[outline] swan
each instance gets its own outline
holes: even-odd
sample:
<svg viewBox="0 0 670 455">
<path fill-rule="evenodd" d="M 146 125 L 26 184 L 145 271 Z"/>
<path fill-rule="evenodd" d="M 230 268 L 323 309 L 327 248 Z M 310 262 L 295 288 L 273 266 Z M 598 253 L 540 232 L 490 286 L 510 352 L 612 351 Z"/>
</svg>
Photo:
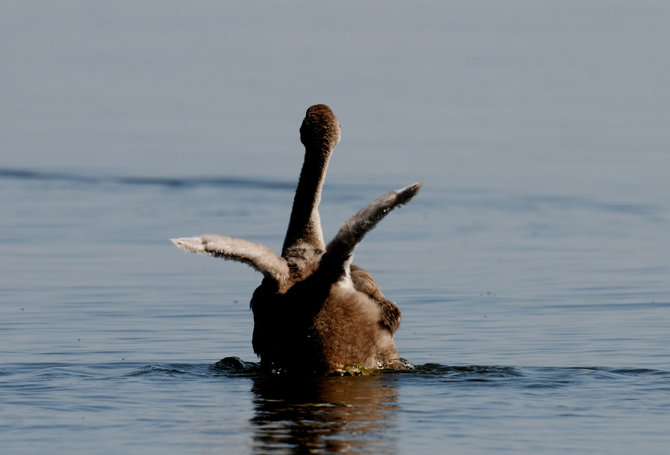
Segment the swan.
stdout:
<svg viewBox="0 0 670 455">
<path fill-rule="evenodd" d="M 342 225 L 333 239 L 326 244 L 323 237 L 318 208 L 330 156 L 341 135 L 340 124 L 329 106 L 318 104 L 308 108 L 300 129 L 300 137 L 305 149 L 304 160 L 294 199 L 288 227 L 280 256 L 264 245 L 238 238 L 216 235 L 171 239 L 176 246 L 187 251 L 215 256 L 248 264 L 264 276 L 260 286 L 254 291 L 251 301 L 254 323 L 252 342 L 254 351 L 260 357 L 262 367 L 274 371 L 290 371 L 332 372 L 355 368 L 372 369 L 402 366 L 393 336 L 400 324 L 401 313 L 397 306 L 384 296 L 370 273 L 352 263 L 354 248 L 391 210 L 410 201 L 420 190 L 421 182 L 384 194 L 362 209 Z"/>
</svg>

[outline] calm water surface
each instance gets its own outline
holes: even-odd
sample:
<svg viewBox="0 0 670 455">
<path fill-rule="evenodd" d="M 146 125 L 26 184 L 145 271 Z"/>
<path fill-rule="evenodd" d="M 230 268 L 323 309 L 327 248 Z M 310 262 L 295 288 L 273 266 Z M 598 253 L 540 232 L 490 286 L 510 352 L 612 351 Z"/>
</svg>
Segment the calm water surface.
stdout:
<svg viewBox="0 0 670 455">
<path fill-rule="evenodd" d="M 169 236 L 219 229 L 280 247 L 281 232 L 292 197 L 292 188 L 279 182 L 236 182 L 184 179 L 136 183 L 113 177 L 33 175 L 4 171 L 0 183 L 7 216 L 3 217 L 2 364 L 0 371 L 0 420 L 4 443 L 22 453 L 65 452 L 271 453 L 278 452 L 426 453 L 444 450 L 560 453 L 569 450 L 620 453 L 640 448 L 661 454 L 670 440 L 670 372 L 666 246 L 655 243 L 667 225 L 663 213 L 638 214 L 640 207 L 622 208 L 598 201 L 535 199 L 528 205 L 526 195 L 502 195 L 496 192 L 427 187 L 421 198 L 393 215 L 362 243 L 356 260 L 376 272 L 380 284 L 404 309 L 404 323 L 397 337 L 401 353 L 417 365 L 415 370 L 367 377 L 267 378 L 256 371 L 250 344 L 252 325 L 247 300 L 259 280 L 253 271 L 237 264 L 181 253 L 168 243 Z M 328 184 L 323 206 L 324 220 L 336 213 L 351 212 L 383 190 L 383 184 L 352 185 Z M 449 248 L 454 259 L 449 261 L 430 255 L 433 242 L 445 237 L 459 240 Z M 619 237 L 633 235 L 628 225 L 647 226 L 634 247 L 618 247 Z M 568 228 L 531 228 L 540 215 L 547 226 L 562 225 L 566 219 L 583 220 Z M 233 355 L 246 361 L 215 368 L 216 360 Z M 598 224 L 609 224 L 607 236 L 588 233 Z M 228 201 L 217 209 L 211 205 L 224 194 Z M 462 212 L 455 223 L 449 221 L 451 210 Z M 610 261 L 615 252 L 626 265 Z"/>
<path fill-rule="evenodd" d="M 338 3 L 338 7 L 220 2 L 95 3 L 6 2 L 0 15 L 4 68 L 0 77 L 0 210 L 0 435 L 3 453 L 534 453 L 666 453 L 670 443 L 670 210 L 667 181 L 670 169 L 669 9 L 666 2 L 635 2 L 486 2 Z M 302 156 L 297 130 L 307 105 L 330 103 L 343 124 L 343 140 L 335 150 L 321 207 L 326 238 L 362 206 L 388 190 L 423 180 L 422 193 L 406 207 L 394 212 L 357 247 L 355 262 L 371 271 L 387 296 L 403 309 L 403 323 L 396 337 L 400 352 L 416 369 L 364 377 L 268 378 L 258 373 L 251 347 L 252 317 L 247 302 L 261 278 L 246 266 L 177 251 L 168 238 L 213 233 L 244 237 L 280 250 Z"/>
</svg>

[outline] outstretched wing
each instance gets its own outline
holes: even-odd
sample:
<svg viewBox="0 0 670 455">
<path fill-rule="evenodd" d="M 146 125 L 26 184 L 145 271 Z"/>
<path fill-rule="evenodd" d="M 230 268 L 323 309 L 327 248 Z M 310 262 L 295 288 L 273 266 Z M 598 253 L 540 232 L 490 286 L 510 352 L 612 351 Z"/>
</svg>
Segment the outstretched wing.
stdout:
<svg viewBox="0 0 670 455">
<path fill-rule="evenodd" d="M 289 270 L 286 261 L 277 255 L 269 248 L 261 244 L 237 238 L 215 235 L 204 235 L 197 237 L 170 239 L 176 246 L 182 249 L 196 253 L 205 254 L 245 263 L 267 276 L 274 279 L 278 284 L 285 283 L 289 276 Z"/>
<path fill-rule="evenodd" d="M 409 202 L 418 192 L 421 187 L 421 183 L 415 183 L 404 188 L 387 193 L 377 199 L 364 208 L 342 225 L 336 235 L 327 246 L 319 268 L 324 273 L 334 273 L 334 280 L 339 279 L 344 271 L 344 265 L 350 258 L 356 245 L 362 240 L 366 233 L 373 229 L 391 210 L 398 206 Z"/>
</svg>

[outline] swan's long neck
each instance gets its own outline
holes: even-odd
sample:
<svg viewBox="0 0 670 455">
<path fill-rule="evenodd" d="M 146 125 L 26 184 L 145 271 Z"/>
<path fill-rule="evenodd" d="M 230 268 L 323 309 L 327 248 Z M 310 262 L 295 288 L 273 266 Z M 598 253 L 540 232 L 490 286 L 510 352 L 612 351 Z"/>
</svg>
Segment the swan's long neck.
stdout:
<svg viewBox="0 0 670 455">
<path fill-rule="evenodd" d="M 298 246 L 320 250 L 324 250 L 325 244 L 323 237 L 318 207 L 321 199 L 322 189 L 332 149 L 327 143 L 314 147 L 306 147 L 305 157 L 294 199 L 292 211 L 282 251 L 282 257 L 293 247 Z"/>
</svg>

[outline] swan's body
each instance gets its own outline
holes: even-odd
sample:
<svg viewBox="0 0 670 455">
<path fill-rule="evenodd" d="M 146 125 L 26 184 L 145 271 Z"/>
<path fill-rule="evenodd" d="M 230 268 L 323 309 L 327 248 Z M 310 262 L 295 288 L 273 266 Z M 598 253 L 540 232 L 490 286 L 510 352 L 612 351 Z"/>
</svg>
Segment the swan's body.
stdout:
<svg viewBox="0 0 670 455">
<path fill-rule="evenodd" d="M 340 138 L 340 125 L 328 106 L 316 105 L 309 108 L 300 130 L 306 152 L 281 257 L 262 245 L 242 239 L 213 235 L 172 240 L 179 247 L 193 252 L 209 254 L 246 263 L 264 274 L 264 279 L 253 295 L 251 302 L 254 318 L 253 346 L 263 365 L 273 369 L 290 370 L 331 371 L 350 366 L 377 368 L 397 364 L 400 359 L 392 336 L 400 324 L 400 310 L 382 294 L 369 273 L 351 263 L 354 247 L 392 208 L 409 201 L 421 189 L 418 183 L 383 195 L 363 209 L 341 226 L 334 239 L 326 245 L 323 238 L 318 210 L 322 187 L 331 153 Z"/>
</svg>

